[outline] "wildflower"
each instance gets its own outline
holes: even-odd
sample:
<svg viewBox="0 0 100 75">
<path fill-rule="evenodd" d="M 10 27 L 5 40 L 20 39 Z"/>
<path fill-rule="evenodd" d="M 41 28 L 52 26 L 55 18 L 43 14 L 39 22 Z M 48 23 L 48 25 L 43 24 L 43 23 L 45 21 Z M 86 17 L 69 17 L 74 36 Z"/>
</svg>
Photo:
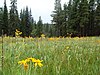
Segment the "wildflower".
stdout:
<svg viewBox="0 0 100 75">
<path fill-rule="evenodd" d="M 28 58 L 26 59 L 33 62 L 37 59 L 31 57 L 32 58 Z"/>
<path fill-rule="evenodd" d="M 28 65 L 26 60 L 21 60 L 23 61 L 20 61 L 17 63 L 23 65 L 25 70 L 29 69 L 28 68 Z"/>
<path fill-rule="evenodd" d="M 15 36 L 19 36 L 23 33 L 21 32 L 16 29 Z"/>
<path fill-rule="evenodd" d="M 20 61 L 17 63 L 22 65 L 26 64 L 26 61 L 24 60 Z"/>
<path fill-rule="evenodd" d="M 44 33 L 43 35 L 42 33 L 41 37 L 45 37 Z"/>
<path fill-rule="evenodd" d="M 43 60 L 36 59 L 38 60 L 34 60 L 35 64 L 35 68 L 38 64 L 39 67 L 42 67 L 44 65 L 41 63 Z"/>
<path fill-rule="evenodd" d="M 18 62 L 18 64 L 19 64 L 23 65 L 25 70 L 27 70 L 29 65 L 28 66 L 29 63 L 28 62 L 32 61 L 30 62 L 34 63 L 35 68 L 37 65 L 40 67 L 44 66 L 43 65 L 41 62 L 44 60 L 41 60 L 30 57 L 31 58 L 28 58 L 24 60 Z"/>
<path fill-rule="evenodd" d="M 69 46 L 66 46 L 64 49 L 65 53 L 69 48 Z"/>
<path fill-rule="evenodd" d="M 100 43 L 100 40 L 95 41 L 98 43 Z"/>
<path fill-rule="evenodd" d="M 68 45 L 66 48 L 67 49 L 69 49 Z"/>
<path fill-rule="evenodd" d="M 29 58 L 26 59 L 32 60 L 34 58 L 31 57 Z"/>
<path fill-rule="evenodd" d="M 48 38 L 48 40 L 53 41 L 55 39 L 53 38 Z"/>
<path fill-rule="evenodd" d="M 35 62 L 36 59 L 34 58 L 32 58 L 32 62 Z"/>
<path fill-rule="evenodd" d="M 56 39 L 55 37 L 55 40 L 59 40 L 60 38 L 61 37 L 57 37 Z"/>
<path fill-rule="evenodd" d="M 27 62 L 31 62 L 30 61 L 29 59 L 25 59 L 26 64 Z"/>
</svg>

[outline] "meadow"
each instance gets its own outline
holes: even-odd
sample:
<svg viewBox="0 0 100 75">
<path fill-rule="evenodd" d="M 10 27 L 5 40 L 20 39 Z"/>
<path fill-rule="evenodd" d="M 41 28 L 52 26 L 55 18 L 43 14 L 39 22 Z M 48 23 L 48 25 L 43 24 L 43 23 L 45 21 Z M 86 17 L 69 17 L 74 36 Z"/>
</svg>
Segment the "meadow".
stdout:
<svg viewBox="0 0 100 75">
<path fill-rule="evenodd" d="M 77 38 L 79 37 L 71 38 L 70 37 L 64 38 L 48 38 L 44 37 L 38 38 L 34 38 L 28 37 L 30 38 L 12 37 L 4 37 L 3 40 L 3 49 L 4 57 L 3 62 L 1 60 L 3 59 L 0 59 L 0 75 L 100 75 L 100 37 L 85 37 Z M 2 38 L 0 38 L 0 55 L 2 58 Z M 36 64 L 36 61 L 31 61 L 33 58 L 38 60 Z M 27 66 L 24 61 L 27 59 L 30 59 L 28 60 L 27 61 Z M 3 68 L 2 69 L 2 65 L 3 63 Z M 17 63 L 20 62 L 22 63 Z"/>
</svg>

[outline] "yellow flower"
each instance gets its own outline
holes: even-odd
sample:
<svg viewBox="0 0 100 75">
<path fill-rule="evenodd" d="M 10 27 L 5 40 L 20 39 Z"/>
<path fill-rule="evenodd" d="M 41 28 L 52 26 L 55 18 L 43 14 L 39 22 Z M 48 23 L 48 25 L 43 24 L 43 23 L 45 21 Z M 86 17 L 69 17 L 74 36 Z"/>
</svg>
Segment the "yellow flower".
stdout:
<svg viewBox="0 0 100 75">
<path fill-rule="evenodd" d="M 28 68 L 28 63 L 27 65 L 28 60 L 24 60 L 20 61 L 17 63 L 23 65 L 25 70 L 29 69 Z"/>
<path fill-rule="evenodd" d="M 16 29 L 15 36 L 19 36 L 23 33 L 21 32 Z"/>
<path fill-rule="evenodd" d="M 17 30 L 19 29 L 16 29 L 16 32 L 19 32 L 21 32 Z"/>
<path fill-rule="evenodd" d="M 35 68 L 37 66 L 42 67 L 43 65 L 41 62 L 44 60 L 41 60 L 30 57 L 31 58 L 28 58 L 24 60 L 18 62 L 18 64 L 24 65 L 23 66 L 25 70 L 27 70 L 29 66 L 30 65 L 27 65 L 31 63 L 27 63 L 31 61 L 33 63 L 34 63 Z"/>
<path fill-rule="evenodd" d="M 17 63 L 22 65 L 26 64 L 26 61 L 24 60 L 20 61 Z"/>
<path fill-rule="evenodd" d="M 41 37 L 45 37 L 44 33 L 43 35 L 42 33 Z"/>
<path fill-rule="evenodd" d="M 31 57 L 29 58 L 26 59 L 32 60 L 34 58 Z"/>
<path fill-rule="evenodd" d="M 48 40 L 53 41 L 55 39 L 53 38 L 48 38 Z"/>
<path fill-rule="evenodd" d="M 30 62 L 30 60 L 29 59 L 25 59 L 25 62 Z"/>
<path fill-rule="evenodd" d="M 32 62 L 35 62 L 36 59 L 34 58 L 32 58 Z"/>
<path fill-rule="evenodd" d="M 25 59 L 33 62 L 37 59 L 31 57 L 29 58 Z"/>
<path fill-rule="evenodd" d="M 67 49 L 69 49 L 68 45 L 66 48 Z"/>
<path fill-rule="evenodd" d="M 23 34 L 21 33 L 23 32 L 19 32 L 19 35 Z"/>
<path fill-rule="evenodd" d="M 38 60 L 34 60 L 35 64 L 35 68 L 38 64 L 39 67 L 42 67 L 44 65 L 41 63 L 43 60 L 36 59 Z"/>
<path fill-rule="evenodd" d="M 16 31 L 15 34 L 17 37 L 19 35 Z"/>
</svg>

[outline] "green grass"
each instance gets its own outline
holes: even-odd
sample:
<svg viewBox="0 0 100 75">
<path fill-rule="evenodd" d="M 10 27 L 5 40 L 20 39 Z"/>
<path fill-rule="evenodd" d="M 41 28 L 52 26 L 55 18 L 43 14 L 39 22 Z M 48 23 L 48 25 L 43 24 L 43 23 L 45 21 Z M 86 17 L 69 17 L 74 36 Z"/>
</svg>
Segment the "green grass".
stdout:
<svg viewBox="0 0 100 75">
<path fill-rule="evenodd" d="M 43 37 L 42 39 L 36 38 L 32 39 L 28 38 L 18 38 L 6 37 L 5 36 L 3 45 L 4 47 L 4 65 L 3 74 L 1 74 L 2 72 L 1 66 L 0 69 L 0 75 L 100 75 L 100 37 L 94 37 L 76 38 L 61 38 L 57 40 L 56 39 L 52 40 L 48 40 L 47 38 L 44 39 Z M 31 66 L 31 69 L 28 69 L 26 72 L 23 67 L 24 66 L 19 65 L 18 62 L 19 61 L 27 58 L 29 57 L 33 57 L 37 59 L 43 60 L 42 65 L 43 63 L 43 67 L 39 67 L 35 68 L 32 64 Z M 0 40 L 0 55 L 1 57 L 2 43 L 1 38 Z M 0 58 L 0 64 L 2 63 Z"/>
</svg>

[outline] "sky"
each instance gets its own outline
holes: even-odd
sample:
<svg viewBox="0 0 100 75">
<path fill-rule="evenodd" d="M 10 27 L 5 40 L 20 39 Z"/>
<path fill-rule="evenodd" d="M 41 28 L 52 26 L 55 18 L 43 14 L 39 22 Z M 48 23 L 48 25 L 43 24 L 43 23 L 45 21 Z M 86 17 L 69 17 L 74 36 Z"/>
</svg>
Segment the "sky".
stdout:
<svg viewBox="0 0 100 75">
<path fill-rule="evenodd" d="M 43 21 L 43 23 L 51 23 L 52 17 L 49 15 L 51 15 L 53 10 L 54 10 L 54 6 L 55 0 L 17 0 L 17 8 L 19 13 L 21 12 L 19 11 L 27 6 L 28 6 L 30 10 L 31 7 L 32 15 L 34 18 L 34 20 L 38 21 L 39 19 L 39 17 L 40 15 Z M 68 3 L 69 0 L 61 0 L 61 1 L 62 7 L 64 3 Z M 4 0 L 0 0 L 0 7 L 3 7 Z M 6 0 L 7 2 L 8 10 L 10 5 L 10 0 Z"/>
</svg>

